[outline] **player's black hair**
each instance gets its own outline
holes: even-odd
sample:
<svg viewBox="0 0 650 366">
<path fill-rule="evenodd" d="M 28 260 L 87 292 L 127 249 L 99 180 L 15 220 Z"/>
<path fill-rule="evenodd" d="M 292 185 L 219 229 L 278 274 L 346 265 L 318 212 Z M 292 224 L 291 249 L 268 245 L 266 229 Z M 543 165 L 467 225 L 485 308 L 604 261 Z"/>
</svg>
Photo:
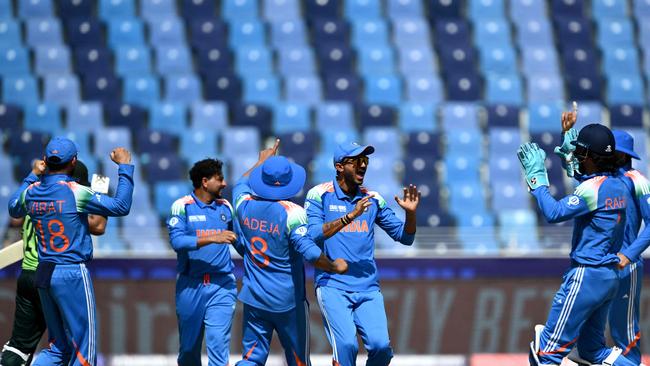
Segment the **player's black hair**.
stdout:
<svg viewBox="0 0 650 366">
<path fill-rule="evenodd" d="M 591 151 L 589 152 L 597 168 L 597 172 L 607 172 L 612 173 L 616 172 L 619 168 L 617 156 L 613 155 L 601 155 Z"/>
<path fill-rule="evenodd" d="M 223 162 L 217 159 L 207 158 L 195 163 L 191 169 L 190 168 L 189 175 L 191 180 L 194 188 L 198 188 L 201 186 L 203 178 L 210 178 L 216 175 L 223 176 L 222 167 L 223 169 Z"/>
<path fill-rule="evenodd" d="M 70 164 L 72 164 L 72 160 L 64 163 L 60 163 L 60 159 L 57 157 L 49 157 L 51 158 L 45 160 L 46 167 L 50 170 L 49 171 L 59 172 L 67 169 Z"/>
</svg>

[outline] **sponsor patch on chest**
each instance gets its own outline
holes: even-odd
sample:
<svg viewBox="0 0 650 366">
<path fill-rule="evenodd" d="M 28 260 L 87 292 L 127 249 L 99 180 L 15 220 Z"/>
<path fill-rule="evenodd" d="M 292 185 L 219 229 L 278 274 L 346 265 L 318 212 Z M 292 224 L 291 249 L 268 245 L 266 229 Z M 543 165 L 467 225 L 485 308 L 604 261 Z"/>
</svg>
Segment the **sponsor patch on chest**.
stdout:
<svg viewBox="0 0 650 366">
<path fill-rule="evenodd" d="M 329 211 L 334 212 L 340 212 L 344 213 L 348 211 L 347 210 L 346 206 L 342 205 L 338 205 L 330 204 L 329 207 Z"/>
<path fill-rule="evenodd" d="M 204 215 L 190 215 L 188 218 L 189 222 L 205 222 L 206 220 L 206 216 Z"/>
</svg>

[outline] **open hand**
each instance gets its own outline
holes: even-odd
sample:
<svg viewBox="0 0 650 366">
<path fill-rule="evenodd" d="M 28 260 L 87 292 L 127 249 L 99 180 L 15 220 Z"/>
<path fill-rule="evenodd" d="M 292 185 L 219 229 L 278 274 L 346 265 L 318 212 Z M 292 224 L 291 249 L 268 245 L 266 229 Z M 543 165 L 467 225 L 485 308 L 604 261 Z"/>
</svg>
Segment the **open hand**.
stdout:
<svg viewBox="0 0 650 366">
<path fill-rule="evenodd" d="M 421 192 L 417 190 L 417 186 L 410 184 L 409 187 L 403 187 L 403 197 L 401 200 L 397 195 L 394 197 L 399 206 L 408 212 L 415 212 L 420 201 L 421 196 Z"/>
<path fill-rule="evenodd" d="M 355 207 L 350 213 L 351 218 L 354 219 L 362 215 L 365 210 L 372 205 L 372 201 L 369 200 L 375 195 L 371 194 L 370 194 L 365 196 L 356 203 Z"/>
</svg>

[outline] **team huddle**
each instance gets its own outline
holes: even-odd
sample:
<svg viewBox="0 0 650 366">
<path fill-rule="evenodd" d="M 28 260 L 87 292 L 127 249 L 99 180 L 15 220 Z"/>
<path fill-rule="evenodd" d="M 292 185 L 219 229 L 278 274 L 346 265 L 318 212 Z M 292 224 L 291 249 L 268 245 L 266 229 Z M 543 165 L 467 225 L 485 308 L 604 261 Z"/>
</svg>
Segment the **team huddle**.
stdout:
<svg viewBox="0 0 650 366">
<path fill-rule="evenodd" d="M 236 301 L 243 302 L 242 359 L 237 365 L 265 365 L 274 331 L 278 335 L 288 366 L 310 365 L 308 306 L 305 290 L 305 260 L 313 264 L 316 296 L 332 352 L 332 366 L 356 366 L 359 334 L 368 353 L 367 366 L 389 366 L 393 355 L 374 253 L 374 224 L 384 230 L 391 238 L 405 245 L 413 244 L 420 193 L 412 184 L 395 201 L 406 213 L 402 222 L 380 194 L 362 186 L 374 147 L 352 143 L 339 145 L 332 159 L 337 175 L 309 190 L 303 207 L 290 201 L 302 190 L 306 180 L 306 169 L 278 155 L 280 140 L 274 146 L 260 151 L 258 162 L 239 178 L 233 188 L 232 204 L 220 195 L 226 186 L 222 161 L 209 158 L 196 162 L 188 173 L 194 189 L 173 203 L 167 223 L 171 247 L 177 254 L 176 308 L 180 343 L 177 365 L 201 365 L 201 349 L 205 338 L 210 365 L 228 365 L 232 323 Z M 535 143 L 522 144 L 517 152 L 529 190 L 548 222 L 575 220 L 570 265 L 551 305 L 546 325 L 537 325 L 529 354 L 530 366 L 559 365 L 565 356 L 582 365 L 640 365 L 639 303 L 643 262 L 640 255 L 650 243 L 650 182 L 632 167 L 632 159 L 638 159 L 631 135 L 592 123 L 578 131 L 572 128 L 578 116 L 576 110 L 562 114 L 563 143 L 555 149 L 567 173 L 578 184 L 574 192 L 558 201 L 550 195 L 544 152 Z M 97 365 L 94 292 L 86 265 L 92 258 L 91 234 L 102 235 L 108 216 L 127 216 L 133 195 L 133 170 L 130 153 L 121 147 L 112 151 L 111 158 L 118 166 L 119 179 L 114 198 L 87 188 L 87 171 L 79 176 L 76 145 L 66 138 L 53 138 L 47 146 L 42 162 L 38 162 L 9 202 L 9 213 L 16 218 L 26 217 L 23 226 L 25 257 L 18 284 L 16 314 L 11 340 L 4 347 L 0 366 L 30 365 L 39 340 L 47 325 L 49 345 L 35 360 L 34 365 Z M 238 294 L 230 251 L 231 247 L 243 258 L 245 272 Z M 604 332 L 608 321 L 616 347 L 607 348 Z M 647 227 L 639 234 L 642 219 Z"/>
</svg>

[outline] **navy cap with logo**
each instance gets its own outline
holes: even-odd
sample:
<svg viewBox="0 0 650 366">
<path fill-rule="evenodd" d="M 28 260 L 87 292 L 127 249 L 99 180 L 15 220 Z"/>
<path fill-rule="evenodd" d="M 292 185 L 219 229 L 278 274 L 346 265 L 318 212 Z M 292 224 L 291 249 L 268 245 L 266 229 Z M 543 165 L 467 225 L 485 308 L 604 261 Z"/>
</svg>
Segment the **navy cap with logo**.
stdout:
<svg viewBox="0 0 650 366">
<path fill-rule="evenodd" d="M 606 156 L 610 156 L 614 153 L 616 146 L 615 138 L 611 130 L 605 126 L 600 124 L 589 124 L 582 128 L 579 133 L 576 141 L 571 142 L 576 146 L 581 147 L 599 155 Z"/>
<path fill-rule="evenodd" d="M 338 145 L 335 151 L 333 159 L 334 164 L 341 163 L 345 158 L 350 157 L 354 157 L 362 155 L 368 155 L 372 154 L 375 150 L 374 146 L 368 145 L 361 145 L 355 142 L 346 143 Z"/>
<path fill-rule="evenodd" d="M 54 137 L 49 142 L 46 147 L 45 158 L 46 162 L 56 164 L 62 164 L 67 163 L 77 156 L 77 149 L 75 143 L 69 139 L 62 137 Z"/>
</svg>

